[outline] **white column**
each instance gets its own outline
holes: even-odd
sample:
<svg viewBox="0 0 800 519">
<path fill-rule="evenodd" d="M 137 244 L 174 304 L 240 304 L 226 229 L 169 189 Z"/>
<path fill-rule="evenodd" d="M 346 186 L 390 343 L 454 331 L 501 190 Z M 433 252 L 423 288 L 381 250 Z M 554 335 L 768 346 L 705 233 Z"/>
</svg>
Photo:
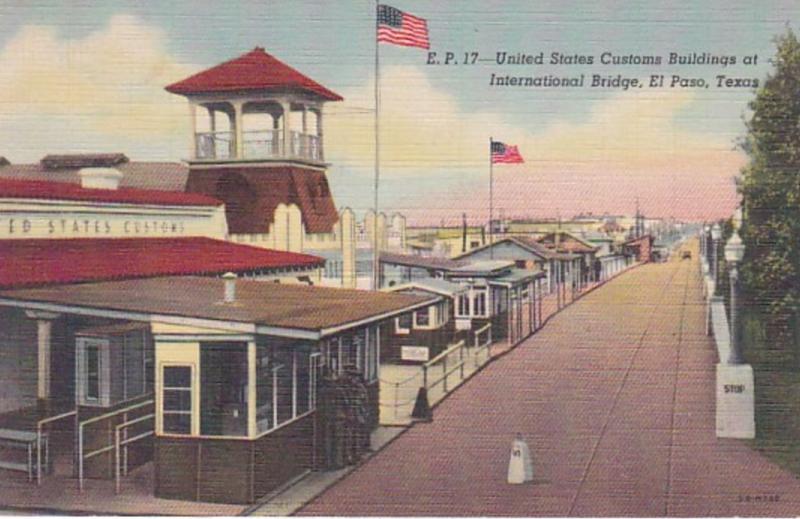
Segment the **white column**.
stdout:
<svg viewBox="0 0 800 519">
<path fill-rule="evenodd" d="M 321 108 L 317 110 L 317 132 L 319 151 L 319 160 L 322 161 L 324 160 L 323 131 L 322 114 L 322 110 Z"/>
<path fill-rule="evenodd" d="M 244 158 L 244 147 L 243 124 L 243 102 L 233 102 L 234 114 L 232 123 L 233 123 L 235 135 L 235 158 L 241 159 Z"/>
<path fill-rule="evenodd" d="M 248 379 L 247 390 L 248 394 L 247 407 L 247 419 L 248 437 L 253 438 L 257 435 L 257 367 L 257 346 L 255 341 L 248 341 L 247 345 L 248 371 Z"/>
<path fill-rule="evenodd" d="M 282 156 L 286 157 L 292 155 L 291 131 L 290 124 L 291 104 L 288 102 L 280 102 L 283 110 L 283 151 Z"/>
<path fill-rule="evenodd" d="M 189 104 L 189 110 L 191 121 L 189 128 L 190 132 L 190 143 L 189 152 L 191 158 L 197 158 L 197 105 L 191 101 Z"/>
<path fill-rule="evenodd" d="M 300 143 L 301 146 L 300 155 L 304 157 L 310 157 L 310 144 L 308 140 L 307 115 L 307 106 L 302 104 L 302 135 Z"/>
<path fill-rule="evenodd" d="M 37 396 L 40 399 L 47 399 L 50 395 L 51 349 L 52 327 L 52 321 L 60 316 L 60 314 L 47 312 L 31 311 L 26 311 L 26 315 L 30 318 L 37 320 Z"/>
</svg>

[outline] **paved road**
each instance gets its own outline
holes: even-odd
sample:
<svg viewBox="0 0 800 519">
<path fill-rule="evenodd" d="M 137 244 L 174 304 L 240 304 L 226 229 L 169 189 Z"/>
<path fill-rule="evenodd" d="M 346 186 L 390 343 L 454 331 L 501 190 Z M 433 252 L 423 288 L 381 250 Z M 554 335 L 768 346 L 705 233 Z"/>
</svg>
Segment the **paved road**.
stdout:
<svg viewBox="0 0 800 519">
<path fill-rule="evenodd" d="M 736 440 L 716 440 L 714 433 L 714 348 L 703 332 L 703 311 L 699 270 L 694 260 L 641 266 L 594 291 L 552 319 L 543 330 L 469 381 L 436 409 L 434 423 L 415 426 L 370 461 L 306 506 L 300 513 L 310 515 L 481 515 L 613 516 L 800 515 L 800 482 Z M 535 462 L 535 484 L 511 486 L 505 483 L 510 442 L 518 431 L 528 440 Z"/>
</svg>

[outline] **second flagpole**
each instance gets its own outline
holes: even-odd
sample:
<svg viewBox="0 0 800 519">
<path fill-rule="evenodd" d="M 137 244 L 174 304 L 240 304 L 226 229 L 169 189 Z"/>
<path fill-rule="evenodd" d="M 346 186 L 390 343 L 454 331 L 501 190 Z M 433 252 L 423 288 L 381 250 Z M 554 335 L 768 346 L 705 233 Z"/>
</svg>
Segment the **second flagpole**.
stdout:
<svg viewBox="0 0 800 519">
<path fill-rule="evenodd" d="M 379 26 L 379 4 L 380 0 L 376 0 L 375 5 L 375 84 L 374 88 L 375 102 L 375 112 L 374 131 L 375 135 L 374 194 L 373 247 L 373 273 L 372 286 L 373 290 L 378 290 L 380 281 L 380 259 L 378 229 L 379 193 L 380 163 L 379 115 L 380 109 L 380 90 L 379 53 L 380 43 L 378 38 Z"/>
<path fill-rule="evenodd" d="M 489 223 L 488 221 L 489 229 L 489 241 L 490 259 L 493 259 L 493 251 L 494 253 L 493 244 L 494 240 L 493 223 L 493 162 L 492 157 L 493 139 L 490 135 L 489 142 Z"/>
</svg>

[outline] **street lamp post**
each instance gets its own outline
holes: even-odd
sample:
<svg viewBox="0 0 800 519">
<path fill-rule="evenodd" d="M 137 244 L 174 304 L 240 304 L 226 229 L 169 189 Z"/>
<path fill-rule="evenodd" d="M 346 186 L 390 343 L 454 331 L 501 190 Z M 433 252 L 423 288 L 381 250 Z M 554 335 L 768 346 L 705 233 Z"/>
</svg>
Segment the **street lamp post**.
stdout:
<svg viewBox="0 0 800 519">
<path fill-rule="evenodd" d="M 728 360 L 728 364 L 741 364 L 741 357 L 739 343 L 737 336 L 737 297 L 738 266 L 742 260 L 744 255 L 744 246 L 737 230 L 735 230 L 725 246 L 724 251 L 725 259 L 728 265 L 730 282 L 730 334 L 731 346 Z"/>
<path fill-rule="evenodd" d="M 714 223 L 711 229 L 711 234 L 713 249 L 713 258 L 712 271 L 713 277 L 715 284 L 718 283 L 719 263 L 718 252 L 718 248 L 719 242 L 722 236 L 721 228 L 718 223 Z"/>
</svg>

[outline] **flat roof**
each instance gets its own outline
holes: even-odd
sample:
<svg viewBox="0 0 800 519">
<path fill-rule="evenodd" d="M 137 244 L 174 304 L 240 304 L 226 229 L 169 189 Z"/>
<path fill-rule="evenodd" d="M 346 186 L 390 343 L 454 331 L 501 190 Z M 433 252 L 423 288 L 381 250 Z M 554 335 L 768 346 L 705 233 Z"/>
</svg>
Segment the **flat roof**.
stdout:
<svg viewBox="0 0 800 519">
<path fill-rule="evenodd" d="M 441 296 L 427 296 L 333 288 L 240 279 L 236 281 L 236 300 L 232 303 L 223 303 L 225 279 L 187 276 L 155 278 L 28 289 L 0 291 L 0 305 L 43 308 L 66 312 L 76 308 L 104 309 L 153 317 L 144 320 L 158 320 L 158 316 L 169 316 L 249 324 L 277 329 L 314 331 L 322 334 L 388 317 L 439 301 Z"/>
<path fill-rule="evenodd" d="M 543 244 L 538 242 L 535 238 L 528 236 L 507 235 L 507 236 L 498 237 L 493 243 L 489 243 L 475 248 L 456 257 L 455 261 L 468 261 L 469 257 L 481 251 L 486 250 L 504 243 L 513 243 L 522 248 L 545 259 L 569 260 L 578 257 L 571 254 L 557 252 L 548 248 Z"/>
<path fill-rule="evenodd" d="M 380 262 L 397 265 L 438 270 L 444 270 L 449 271 L 464 266 L 468 262 L 454 260 L 442 257 L 413 255 L 391 253 L 385 252 L 380 252 Z"/>
<path fill-rule="evenodd" d="M 123 187 L 116 189 L 105 189 L 85 188 L 80 185 L 64 182 L 36 180 L 25 180 L 0 178 L 0 199 L 20 199 L 109 203 L 139 205 L 176 206 L 205 206 L 216 207 L 222 205 L 222 201 L 199 193 L 192 193 Z"/>
<path fill-rule="evenodd" d="M 245 273 L 269 272 L 284 269 L 307 269 L 324 265 L 324 259 L 310 255 L 261 248 L 202 237 L 179 237 L 175 238 L 86 238 L 64 239 L 18 239 L 0 240 L 0 256 L 4 265 L 0 270 L 0 289 L 162 276 L 189 275 L 214 275 L 228 272 Z"/>
<path fill-rule="evenodd" d="M 388 291 L 419 290 L 452 297 L 457 294 L 467 291 L 469 287 L 442 279 L 429 278 L 418 279 L 399 285 L 394 286 L 386 290 Z"/>
<path fill-rule="evenodd" d="M 544 277 L 545 273 L 540 270 L 534 270 L 514 268 L 507 274 L 488 280 L 488 283 L 492 284 L 515 285 L 530 280 Z"/>
<path fill-rule="evenodd" d="M 516 263 L 512 260 L 481 260 L 479 261 L 473 261 L 451 269 L 450 272 L 461 275 L 472 274 L 477 274 L 488 275 L 513 267 Z"/>
</svg>

